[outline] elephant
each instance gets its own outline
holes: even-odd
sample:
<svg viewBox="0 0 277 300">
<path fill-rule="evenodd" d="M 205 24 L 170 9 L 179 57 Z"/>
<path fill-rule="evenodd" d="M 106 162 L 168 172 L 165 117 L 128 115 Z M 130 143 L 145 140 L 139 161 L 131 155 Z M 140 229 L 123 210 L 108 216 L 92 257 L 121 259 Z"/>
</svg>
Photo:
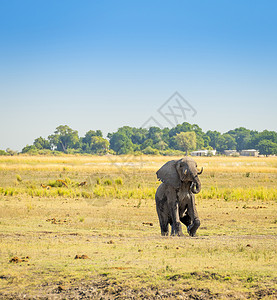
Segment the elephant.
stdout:
<svg viewBox="0 0 277 300">
<path fill-rule="evenodd" d="M 181 222 L 187 226 L 187 231 L 190 236 L 194 237 L 200 225 L 200 222 L 196 208 L 194 194 L 200 193 L 201 187 L 201 183 L 198 176 L 203 172 L 203 168 L 198 172 L 196 163 L 191 157 L 185 157 L 179 160 L 171 160 L 164 164 L 156 173 L 158 179 L 162 181 L 162 182 L 157 189 L 155 196 L 156 208 L 159 220 L 162 236 L 168 236 L 168 224 L 171 224 L 171 236 L 184 236 L 181 226 Z"/>
</svg>

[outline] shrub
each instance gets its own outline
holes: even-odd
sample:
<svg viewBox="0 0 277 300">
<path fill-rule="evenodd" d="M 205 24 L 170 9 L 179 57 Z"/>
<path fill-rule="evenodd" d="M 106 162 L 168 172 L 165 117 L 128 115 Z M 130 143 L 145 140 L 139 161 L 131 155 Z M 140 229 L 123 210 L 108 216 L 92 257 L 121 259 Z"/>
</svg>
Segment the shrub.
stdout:
<svg viewBox="0 0 277 300">
<path fill-rule="evenodd" d="M 27 145 L 22 149 L 21 153 L 25 153 L 29 155 L 37 155 L 38 153 L 38 149 L 33 145 Z"/>
<path fill-rule="evenodd" d="M 2 150 L 0 150 L 0 155 L 9 155 L 6 151 Z"/>
<path fill-rule="evenodd" d="M 42 149 L 38 151 L 37 154 L 42 155 L 53 155 L 54 154 L 52 150 L 48 149 Z"/>
<path fill-rule="evenodd" d="M 50 181 L 49 181 L 47 185 L 53 187 L 62 187 L 63 185 L 62 181 L 52 180 Z"/>
<path fill-rule="evenodd" d="M 183 156 L 184 154 L 184 152 L 179 150 L 176 150 L 169 149 L 159 152 L 162 154 L 160 155 L 169 156 Z"/>
<path fill-rule="evenodd" d="M 142 149 L 143 154 L 152 155 L 159 155 L 159 151 L 156 149 L 155 149 L 150 146 L 146 147 L 143 151 Z"/>
<path fill-rule="evenodd" d="M 115 179 L 115 184 L 119 185 L 123 185 L 123 181 L 121 177 L 119 177 Z"/>
<path fill-rule="evenodd" d="M 22 182 L 22 180 L 21 176 L 17 174 L 16 177 L 16 178 L 18 182 Z"/>
<path fill-rule="evenodd" d="M 82 191 L 81 196 L 84 198 L 92 198 L 92 194 L 88 192 L 84 191 Z"/>
<path fill-rule="evenodd" d="M 108 179 L 104 181 L 104 185 L 112 185 L 112 181 L 109 179 Z"/>
<path fill-rule="evenodd" d="M 18 152 L 9 148 L 7 148 L 6 151 L 9 155 L 13 156 L 18 154 Z"/>
</svg>

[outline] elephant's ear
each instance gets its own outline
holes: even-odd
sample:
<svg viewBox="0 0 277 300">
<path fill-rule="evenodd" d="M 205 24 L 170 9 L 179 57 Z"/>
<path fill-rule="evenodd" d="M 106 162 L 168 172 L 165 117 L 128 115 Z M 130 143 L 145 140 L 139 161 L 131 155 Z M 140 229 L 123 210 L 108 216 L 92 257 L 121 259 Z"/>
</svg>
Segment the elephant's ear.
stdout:
<svg viewBox="0 0 277 300">
<path fill-rule="evenodd" d="M 160 180 L 164 183 L 169 185 L 175 188 L 179 188 L 181 183 L 181 182 L 180 178 L 176 169 L 176 165 L 178 161 L 179 160 L 172 160 L 163 165 L 156 173 L 159 180 Z"/>
</svg>

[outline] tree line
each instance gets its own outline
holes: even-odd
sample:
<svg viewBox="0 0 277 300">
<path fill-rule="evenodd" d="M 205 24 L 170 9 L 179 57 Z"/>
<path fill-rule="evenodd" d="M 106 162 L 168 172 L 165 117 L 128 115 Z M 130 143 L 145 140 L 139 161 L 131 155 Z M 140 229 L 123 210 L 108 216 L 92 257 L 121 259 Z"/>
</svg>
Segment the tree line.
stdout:
<svg viewBox="0 0 277 300">
<path fill-rule="evenodd" d="M 57 127 L 53 134 L 49 135 L 47 139 L 40 137 L 35 139 L 32 145 L 26 145 L 20 153 L 37 154 L 66 153 L 72 154 L 79 153 L 84 153 L 102 155 L 107 153 L 116 154 L 132 154 L 177 155 L 200 149 L 215 150 L 220 153 L 224 153 L 224 150 L 235 150 L 240 151 L 244 149 L 255 149 L 264 155 L 277 155 L 277 132 L 265 130 L 261 132 L 251 130 L 241 127 L 234 129 L 222 134 L 217 131 L 213 131 L 209 130 L 205 133 L 198 125 L 185 122 L 170 129 L 168 128 L 150 127 L 149 129 L 124 126 L 112 133 L 108 133 L 107 138 L 104 138 L 101 130 L 89 130 L 84 137 L 79 137 L 78 131 L 74 130 L 66 125 L 61 125 Z M 15 155 L 14 150 L 8 149 L 6 151 L 0 150 L 0 154 Z"/>
</svg>

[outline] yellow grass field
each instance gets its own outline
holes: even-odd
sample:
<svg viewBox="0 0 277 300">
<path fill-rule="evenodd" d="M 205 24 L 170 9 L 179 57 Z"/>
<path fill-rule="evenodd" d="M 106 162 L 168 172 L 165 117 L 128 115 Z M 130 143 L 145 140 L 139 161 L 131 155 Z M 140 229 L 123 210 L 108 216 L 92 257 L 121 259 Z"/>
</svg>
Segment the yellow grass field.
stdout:
<svg viewBox="0 0 277 300">
<path fill-rule="evenodd" d="M 159 184 L 155 172 L 167 161 L 176 157 L 133 156 L 0 156 L 0 299 L 228 299 L 277 299 L 277 157 L 195 157 L 199 167 L 205 167 L 201 176 L 202 190 L 196 197 L 201 224 L 196 237 L 161 237 L 154 199 L 155 191 Z"/>
</svg>

